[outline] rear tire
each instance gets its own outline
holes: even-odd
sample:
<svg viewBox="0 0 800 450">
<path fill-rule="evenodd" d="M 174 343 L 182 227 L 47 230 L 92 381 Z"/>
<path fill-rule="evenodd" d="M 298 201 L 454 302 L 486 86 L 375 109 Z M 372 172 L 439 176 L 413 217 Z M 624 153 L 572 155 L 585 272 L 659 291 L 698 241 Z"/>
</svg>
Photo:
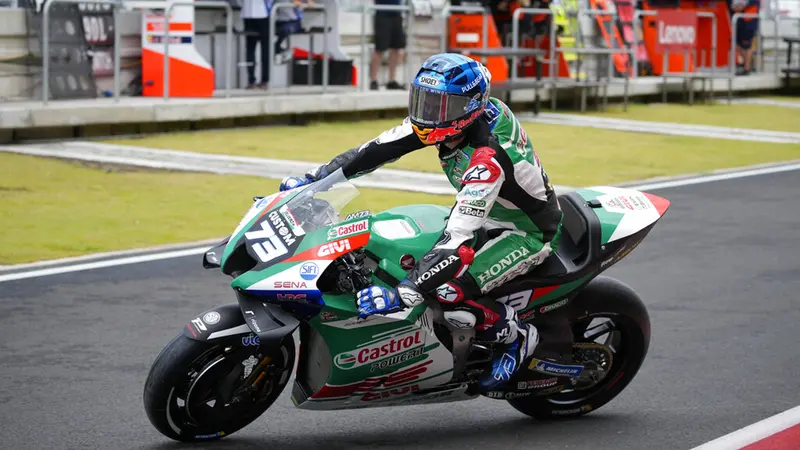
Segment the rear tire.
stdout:
<svg viewBox="0 0 800 450">
<path fill-rule="evenodd" d="M 575 333 L 575 342 L 583 341 L 583 330 L 575 330 L 583 323 L 591 323 L 593 318 L 609 318 L 620 331 L 622 338 L 616 352 L 608 374 L 596 385 L 584 391 L 561 392 L 539 397 L 524 397 L 507 400 L 512 407 L 525 414 L 540 420 L 560 419 L 579 416 L 598 409 L 616 397 L 632 380 L 640 368 L 648 351 L 650 339 L 650 322 L 647 310 L 640 298 L 632 289 L 623 283 L 612 278 L 600 276 L 591 281 L 570 303 L 574 315 L 570 322 Z"/>
<path fill-rule="evenodd" d="M 145 384 L 143 397 L 145 410 L 151 422 L 162 434 L 177 441 L 188 442 L 215 440 L 233 433 L 250 424 L 271 406 L 287 384 L 295 360 L 295 347 L 292 335 L 286 336 L 277 349 L 262 349 L 258 346 L 246 347 L 239 342 L 219 344 L 193 340 L 179 333 L 160 353 L 153 364 Z M 267 374 L 255 383 L 258 387 L 248 392 L 242 392 L 247 364 L 254 370 L 267 353 L 272 359 L 266 366 Z"/>
</svg>

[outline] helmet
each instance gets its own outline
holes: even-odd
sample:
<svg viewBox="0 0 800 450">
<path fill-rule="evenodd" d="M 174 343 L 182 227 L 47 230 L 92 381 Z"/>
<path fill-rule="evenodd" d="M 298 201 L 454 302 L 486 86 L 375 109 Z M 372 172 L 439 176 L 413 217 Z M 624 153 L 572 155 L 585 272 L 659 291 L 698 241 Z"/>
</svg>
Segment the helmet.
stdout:
<svg viewBox="0 0 800 450">
<path fill-rule="evenodd" d="M 483 111 L 488 101 L 491 75 L 487 68 L 480 63 L 468 57 L 453 53 L 441 53 L 428 58 L 422 65 L 411 84 L 409 98 L 409 117 L 415 132 L 422 142 L 429 145 L 445 142 L 460 135 L 462 131 L 476 120 Z"/>
</svg>

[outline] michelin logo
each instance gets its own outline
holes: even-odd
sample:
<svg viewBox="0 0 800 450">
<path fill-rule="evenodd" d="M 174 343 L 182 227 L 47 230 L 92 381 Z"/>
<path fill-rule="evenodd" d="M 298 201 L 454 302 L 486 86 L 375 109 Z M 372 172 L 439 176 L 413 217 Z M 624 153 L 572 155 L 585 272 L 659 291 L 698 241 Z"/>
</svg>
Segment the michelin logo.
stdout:
<svg viewBox="0 0 800 450">
<path fill-rule="evenodd" d="M 556 364 L 545 361 L 534 359 L 529 366 L 530 369 L 543 373 L 562 376 L 578 377 L 583 371 L 583 366 L 575 366 Z"/>
</svg>

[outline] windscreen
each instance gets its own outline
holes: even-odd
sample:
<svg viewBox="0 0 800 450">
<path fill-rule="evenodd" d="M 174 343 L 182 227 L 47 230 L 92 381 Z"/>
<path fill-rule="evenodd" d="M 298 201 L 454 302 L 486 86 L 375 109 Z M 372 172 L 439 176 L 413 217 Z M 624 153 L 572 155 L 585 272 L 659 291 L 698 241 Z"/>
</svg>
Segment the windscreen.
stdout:
<svg viewBox="0 0 800 450">
<path fill-rule="evenodd" d="M 323 179 L 305 187 L 277 210 L 288 220 L 295 222 L 292 227 L 298 227 L 307 233 L 341 222 L 341 212 L 352 199 L 359 195 L 358 189 L 346 179 L 341 169 Z"/>
</svg>

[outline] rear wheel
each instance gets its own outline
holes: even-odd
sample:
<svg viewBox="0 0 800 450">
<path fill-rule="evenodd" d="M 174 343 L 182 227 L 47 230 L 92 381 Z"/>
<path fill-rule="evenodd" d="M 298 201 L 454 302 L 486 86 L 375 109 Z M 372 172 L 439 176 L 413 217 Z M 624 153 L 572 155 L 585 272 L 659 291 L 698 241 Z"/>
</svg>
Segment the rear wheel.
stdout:
<svg viewBox="0 0 800 450">
<path fill-rule="evenodd" d="M 570 321 L 575 339 L 575 350 L 582 355 L 575 360 L 587 358 L 592 351 L 597 357 L 598 365 L 604 369 L 605 375 L 596 383 L 589 386 L 561 391 L 547 396 L 515 398 L 507 401 L 518 411 L 541 420 L 580 416 L 597 409 L 610 401 L 628 385 L 640 368 L 648 351 L 650 338 L 650 321 L 645 305 L 633 290 L 621 282 L 608 277 L 598 277 L 590 282 L 573 300 L 570 305 L 576 313 L 575 318 Z"/>
<path fill-rule="evenodd" d="M 192 340 L 181 333 L 166 346 L 152 366 L 144 388 L 144 406 L 151 423 L 164 435 L 175 440 L 186 442 L 213 440 L 233 433 L 251 423 L 269 408 L 287 384 L 295 357 L 294 341 L 291 335 L 286 336 L 277 349 L 263 349 L 259 346 L 245 346 L 238 342 L 223 344 L 216 344 Z"/>
</svg>

